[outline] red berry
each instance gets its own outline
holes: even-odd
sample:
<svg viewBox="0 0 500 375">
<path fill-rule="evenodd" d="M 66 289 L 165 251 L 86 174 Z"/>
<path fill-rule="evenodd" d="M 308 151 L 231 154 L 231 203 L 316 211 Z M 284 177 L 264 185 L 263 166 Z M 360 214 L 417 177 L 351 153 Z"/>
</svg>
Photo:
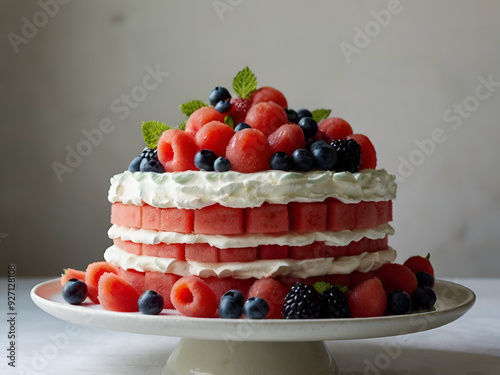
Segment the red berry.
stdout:
<svg viewBox="0 0 500 375">
<path fill-rule="evenodd" d="M 395 263 L 386 263 L 378 269 L 374 271 L 377 277 L 381 281 L 386 292 L 388 294 L 397 290 L 401 290 L 407 292 L 411 297 L 418 285 L 415 274 L 407 267 L 403 265 Z"/>
<path fill-rule="evenodd" d="M 190 133 L 177 129 L 169 129 L 163 133 L 158 143 L 158 158 L 163 167 L 166 172 L 171 172 L 191 170 L 197 170 L 194 164 L 194 157 L 198 150 L 195 139 Z"/>
<path fill-rule="evenodd" d="M 288 118 L 283 108 L 279 105 L 273 102 L 262 102 L 252 106 L 246 116 L 244 122 L 248 124 L 253 128 L 259 130 L 267 137 L 282 125 L 288 122 Z"/>
<path fill-rule="evenodd" d="M 206 149 L 210 150 L 218 156 L 224 156 L 226 149 L 228 143 L 235 133 L 234 129 L 230 126 L 224 123 L 217 121 L 213 121 L 206 124 L 196 133 L 195 139 L 199 150 Z"/>
<path fill-rule="evenodd" d="M 283 94 L 278 90 L 272 87 L 262 87 L 252 93 L 250 97 L 254 105 L 258 103 L 265 102 L 273 102 L 279 105 L 283 108 L 288 108 L 287 100 Z"/>
<path fill-rule="evenodd" d="M 230 161 L 232 170 L 244 173 L 251 173 L 270 169 L 269 164 L 272 153 L 271 148 L 267 139 L 259 130 L 255 129 L 247 128 L 236 133 L 231 139 L 226 149 L 226 158 Z"/>
<path fill-rule="evenodd" d="M 430 274 L 434 277 L 434 270 L 430 262 L 429 257 L 416 256 L 412 256 L 404 262 L 404 265 L 409 268 L 412 272 L 416 274 L 418 272 L 425 272 Z"/>
<path fill-rule="evenodd" d="M 138 306 L 138 301 L 140 294 L 128 283 L 123 279 L 113 273 L 105 273 L 99 278 L 98 289 L 99 299 L 103 309 L 112 311 L 125 312 L 134 312 L 139 311 Z"/>
<path fill-rule="evenodd" d="M 183 316 L 198 317 L 213 317 L 218 307 L 216 295 L 205 281 L 196 276 L 181 277 L 172 287 L 171 293 L 170 297 L 173 305 Z"/>
<path fill-rule="evenodd" d="M 233 120 L 235 126 L 244 121 L 245 118 L 248 111 L 252 105 L 252 101 L 249 99 L 245 99 L 241 97 L 238 97 L 231 99 L 231 106 L 228 114 Z"/>
<path fill-rule="evenodd" d="M 348 122 L 341 118 L 337 118 L 329 118 L 321 121 L 318 125 L 318 129 L 323 132 L 327 134 L 332 140 L 338 140 L 343 139 L 353 134 L 352 128 Z"/>
<path fill-rule="evenodd" d="M 290 157 L 296 149 L 305 148 L 305 139 L 303 130 L 298 125 L 294 124 L 286 124 L 281 126 L 275 131 L 269 135 L 268 140 L 273 153 L 273 154 L 279 151 L 286 152 Z"/>
<path fill-rule="evenodd" d="M 329 144 L 334 140 L 325 132 L 321 130 L 318 130 L 314 136 L 309 139 L 310 143 L 312 143 L 320 140 L 324 141 Z"/>
<path fill-rule="evenodd" d="M 359 271 L 355 271 L 350 274 L 350 288 L 353 289 L 361 283 L 374 277 L 376 277 L 375 273 L 371 271 L 364 273 Z"/>
<path fill-rule="evenodd" d="M 268 303 L 269 309 L 266 319 L 282 319 L 282 311 L 286 296 L 289 290 L 283 286 L 279 281 L 271 278 L 264 278 L 254 282 L 248 293 L 247 298 L 254 297 L 263 298 Z"/>
<path fill-rule="evenodd" d="M 226 114 L 220 113 L 213 107 L 202 107 L 191 114 L 187 121 L 185 131 L 189 133 L 193 136 L 206 124 L 212 121 L 218 121 L 223 122 Z"/>
<path fill-rule="evenodd" d="M 385 311 L 387 303 L 387 297 L 381 282 L 377 277 L 375 277 L 363 282 L 353 289 L 349 295 L 348 301 L 351 317 L 355 318 L 366 317 L 373 317 L 382 316 Z"/>
<path fill-rule="evenodd" d="M 375 149 L 372 143 L 369 138 L 362 134 L 353 134 L 349 136 L 348 135 L 347 139 L 354 139 L 361 147 L 361 162 L 359 168 L 360 171 L 364 169 L 375 169 L 377 164 L 377 158 Z"/>
</svg>

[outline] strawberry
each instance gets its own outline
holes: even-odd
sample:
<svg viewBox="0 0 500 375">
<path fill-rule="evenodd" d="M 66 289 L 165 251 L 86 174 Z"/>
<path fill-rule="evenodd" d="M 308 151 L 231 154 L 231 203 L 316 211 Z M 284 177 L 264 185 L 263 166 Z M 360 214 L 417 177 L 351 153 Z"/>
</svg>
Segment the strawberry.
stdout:
<svg viewBox="0 0 500 375">
<path fill-rule="evenodd" d="M 199 150 L 207 149 L 212 151 L 218 156 L 224 156 L 225 154 L 227 145 L 235 133 L 232 127 L 222 122 L 217 121 L 213 121 L 203 126 L 196 134 L 195 139 L 197 145 Z"/>
<path fill-rule="evenodd" d="M 430 262 L 430 254 L 428 254 L 425 258 L 421 256 L 413 256 L 408 259 L 403 263 L 407 267 L 416 274 L 416 273 L 421 272 L 425 272 L 430 274 L 434 277 L 434 270 Z"/>
<path fill-rule="evenodd" d="M 376 277 L 374 277 L 361 283 L 352 290 L 348 297 L 348 302 L 350 311 L 353 318 L 382 316 L 386 310 L 387 300 L 387 296 L 381 281 Z"/>
<path fill-rule="evenodd" d="M 198 150 L 195 139 L 191 133 L 177 129 L 170 129 L 165 131 L 164 131 L 158 143 L 158 158 L 163 167 L 166 172 L 171 172 L 191 170 L 197 170 L 194 164 L 194 157 Z"/>
<path fill-rule="evenodd" d="M 327 134 L 332 140 L 338 140 L 343 139 L 353 134 L 353 130 L 349 123 L 341 118 L 332 117 L 321 121 L 318 125 L 318 129 L 322 132 Z"/>
<path fill-rule="evenodd" d="M 181 277 L 172 287 L 171 294 L 170 296 L 173 306 L 184 316 L 209 318 L 214 316 L 218 306 L 216 295 L 205 281 L 196 276 Z"/>
<path fill-rule="evenodd" d="M 352 134 L 347 137 L 347 139 L 354 139 L 361 147 L 361 162 L 359 166 L 359 170 L 368 169 L 375 169 L 377 164 L 377 160 L 376 151 L 372 143 L 369 138 L 362 134 Z"/>
<path fill-rule="evenodd" d="M 386 263 L 378 269 L 374 271 L 376 276 L 380 279 L 387 294 L 399 290 L 407 292 L 411 297 L 418 285 L 415 274 L 407 267 L 403 265 L 395 263 Z"/>
<path fill-rule="evenodd" d="M 279 151 L 286 152 L 290 157 L 296 149 L 305 148 L 305 140 L 304 133 L 299 125 L 293 124 L 286 124 L 281 126 L 275 131 L 269 135 L 268 140 L 272 150 L 273 154 Z"/>
<path fill-rule="evenodd" d="M 269 169 L 269 163 L 272 152 L 267 139 L 259 130 L 247 128 L 236 133 L 231 139 L 226 149 L 226 158 L 230 161 L 232 170 L 244 173 L 249 173 L 261 171 Z"/>
<path fill-rule="evenodd" d="M 213 107 L 202 107 L 192 113 L 188 119 L 186 123 L 185 131 L 193 136 L 206 124 L 212 121 L 218 121 L 223 122 L 226 114 L 220 113 Z"/>
<path fill-rule="evenodd" d="M 252 105 L 252 101 L 250 99 L 246 99 L 241 97 L 237 97 L 230 100 L 231 106 L 228 115 L 232 118 L 235 126 L 243 122 L 245 118 L 248 111 Z"/>
<path fill-rule="evenodd" d="M 273 102 L 279 105 L 283 108 L 287 108 L 288 106 L 287 101 L 284 95 L 278 90 L 272 87 L 261 87 L 252 93 L 250 96 L 253 105 L 263 102 Z"/>
<path fill-rule="evenodd" d="M 251 107 L 246 116 L 244 122 L 248 124 L 253 128 L 259 130 L 267 137 L 282 125 L 288 122 L 288 118 L 283 108 L 279 105 L 273 102 L 262 102 L 256 104 Z"/>
</svg>

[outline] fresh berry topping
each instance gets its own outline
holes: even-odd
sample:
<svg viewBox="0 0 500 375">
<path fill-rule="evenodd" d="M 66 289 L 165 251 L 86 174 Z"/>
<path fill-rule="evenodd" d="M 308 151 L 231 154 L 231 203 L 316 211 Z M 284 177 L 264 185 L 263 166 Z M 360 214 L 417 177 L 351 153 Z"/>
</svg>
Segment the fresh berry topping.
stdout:
<svg viewBox="0 0 500 375">
<path fill-rule="evenodd" d="M 352 128 L 349 123 L 341 118 L 337 118 L 333 117 L 334 118 L 328 118 L 320 122 L 319 122 L 318 126 L 319 130 L 323 132 L 329 136 L 333 140 L 338 140 L 343 139 L 348 137 L 348 136 L 353 134 Z"/>
<path fill-rule="evenodd" d="M 231 99 L 231 106 L 229 112 L 229 116 L 231 116 L 236 124 L 243 122 L 248 112 L 252 105 L 252 101 L 250 99 L 246 99 L 239 97 Z"/>
<path fill-rule="evenodd" d="M 234 132 L 242 131 L 240 130 L 251 128 L 251 126 L 243 122 L 241 123 L 240 123 L 236 126 L 234 130 L 236 131 Z"/>
<path fill-rule="evenodd" d="M 375 273 L 371 271 L 367 272 L 366 273 L 355 270 L 350 275 L 350 289 L 353 289 L 358 285 L 365 281 L 370 279 L 371 278 L 376 277 Z"/>
<path fill-rule="evenodd" d="M 244 122 L 248 124 L 253 128 L 259 130 L 267 137 L 282 125 L 288 122 L 287 116 L 283 108 L 274 102 L 262 102 L 252 106 L 246 116 Z"/>
<path fill-rule="evenodd" d="M 203 126 L 197 133 L 195 137 L 196 144 L 200 150 L 204 149 L 208 149 L 213 151 L 217 156 L 224 156 L 225 154 L 227 145 L 235 133 L 232 127 L 222 122 L 216 121 L 212 121 Z"/>
<path fill-rule="evenodd" d="M 334 285 L 332 288 L 326 290 L 321 293 L 320 314 L 320 318 L 324 318 L 328 319 L 333 318 L 348 318 L 350 314 L 347 298 L 340 288 Z"/>
<path fill-rule="evenodd" d="M 229 296 L 228 297 L 226 292 L 226 294 L 222 296 L 218 307 L 219 317 L 225 319 L 236 319 L 240 318 L 243 313 L 242 305 L 240 305 L 236 299 Z"/>
<path fill-rule="evenodd" d="M 84 282 L 85 282 L 85 271 L 78 270 L 69 268 L 65 269 L 62 275 L 61 276 L 60 282 L 61 286 L 64 286 L 69 280 L 74 279 L 80 280 Z"/>
<path fill-rule="evenodd" d="M 325 145 L 321 144 L 313 148 L 311 152 L 314 160 L 314 163 L 319 169 L 328 170 L 332 169 L 336 164 L 337 162 L 337 155 L 335 149 L 329 145 Z"/>
<path fill-rule="evenodd" d="M 219 102 L 215 104 L 215 110 L 221 113 L 227 114 L 226 113 L 230 110 L 231 104 L 229 100 L 227 101 L 219 101 Z"/>
<path fill-rule="evenodd" d="M 434 271 L 432 266 L 430 262 L 430 254 L 428 254 L 427 257 L 417 256 L 413 256 L 408 259 L 404 262 L 405 267 L 406 266 L 416 274 L 418 272 L 425 272 L 430 274 L 434 277 Z"/>
<path fill-rule="evenodd" d="M 426 272 L 420 271 L 415 274 L 417 279 L 418 286 L 421 287 L 426 286 L 432 288 L 433 288 L 435 282 L 435 278 L 430 274 Z"/>
<path fill-rule="evenodd" d="M 250 96 L 253 105 L 263 102 L 273 102 L 279 105 L 283 108 L 287 108 L 288 106 L 287 101 L 284 95 L 278 90 L 272 87 L 261 87 L 252 93 Z"/>
<path fill-rule="evenodd" d="M 143 158 L 150 159 L 156 159 L 157 157 L 157 151 L 156 149 L 152 149 L 148 147 L 147 147 L 145 148 L 144 148 L 140 156 Z"/>
<path fill-rule="evenodd" d="M 256 129 L 244 129 L 235 134 L 230 141 L 226 149 L 226 158 L 230 161 L 232 170 L 244 173 L 249 173 L 261 171 L 269 169 L 269 162 L 272 152 L 267 139 L 263 133 Z"/>
<path fill-rule="evenodd" d="M 386 292 L 388 294 L 396 290 L 401 290 L 407 292 L 411 296 L 415 290 L 417 286 L 417 280 L 414 273 L 407 267 L 403 265 L 395 263 L 386 263 L 376 270 L 374 271 L 376 275 L 381 281 Z"/>
<path fill-rule="evenodd" d="M 291 157 L 287 153 L 280 151 L 278 151 L 272 155 L 270 161 L 270 165 L 271 169 L 288 171 L 292 169 L 293 165 L 293 161 Z"/>
<path fill-rule="evenodd" d="M 284 319 L 315 319 L 319 317 L 320 313 L 320 296 L 312 285 L 307 285 L 297 282 L 290 290 L 286 296 L 282 314 Z"/>
<path fill-rule="evenodd" d="M 144 314 L 151 315 L 157 315 L 163 310 L 164 302 L 162 295 L 154 291 L 150 290 L 146 290 L 138 299 L 138 307 L 140 312 Z"/>
<path fill-rule="evenodd" d="M 304 133 L 304 135 L 306 139 L 310 138 L 315 135 L 318 130 L 318 126 L 316 121 L 311 117 L 304 117 L 299 120 L 298 124 L 302 129 Z"/>
<path fill-rule="evenodd" d="M 252 319 L 264 319 L 267 315 L 269 311 L 269 307 L 267 301 L 262 298 L 256 297 L 252 297 L 247 300 L 243 306 L 243 312 L 247 318 Z"/>
<path fill-rule="evenodd" d="M 215 87 L 210 93 L 208 98 L 209 100 L 210 105 L 214 106 L 220 102 L 223 101 L 228 101 L 232 98 L 229 92 L 226 88 L 222 87 Z"/>
<path fill-rule="evenodd" d="M 413 310 L 427 310 L 431 309 L 434 305 L 437 299 L 435 292 L 429 287 L 425 286 L 421 287 L 419 285 L 416 289 L 412 297 Z"/>
<path fill-rule="evenodd" d="M 254 282 L 248 292 L 248 297 L 259 297 L 265 300 L 269 307 L 269 311 L 266 317 L 268 319 L 282 319 L 282 313 L 285 297 L 288 291 L 280 282 L 272 278 L 263 278 L 265 279 L 260 279 Z"/>
<path fill-rule="evenodd" d="M 139 157 L 134 158 L 128 167 L 128 171 L 133 172 L 139 172 L 140 170 L 140 166 L 143 159 L 141 156 L 137 156 Z"/>
<path fill-rule="evenodd" d="M 212 121 L 224 122 L 225 114 L 219 112 L 212 107 L 202 107 L 191 114 L 188 119 L 186 123 L 185 131 L 193 136 L 206 124 Z"/>
<path fill-rule="evenodd" d="M 138 292 L 127 281 L 113 273 L 103 273 L 99 280 L 98 287 L 99 300 L 103 309 L 112 311 L 125 312 L 134 312 L 138 311 L 138 300 L 140 296 Z"/>
<path fill-rule="evenodd" d="M 295 165 L 299 170 L 304 172 L 308 171 L 312 169 L 314 165 L 314 161 L 313 157 L 309 151 L 304 149 L 298 149 L 293 152 L 292 157 L 293 160 Z"/>
<path fill-rule="evenodd" d="M 360 134 L 353 134 L 349 136 L 348 135 L 347 139 L 354 139 L 361 147 L 361 161 L 359 166 L 359 170 L 368 169 L 375 169 L 377 164 L 377 158 L 375 149 L 372 143 L 369 138 L 364 135 Z"/>
<path fill-rule="evenodd" d="M 297 149 L 301 148 L 305 148 L 305 139 L 304 134 L 302 130 L 299 125 L 293 124 L 286 124 L 279 127 L 278 129 L 268 136 L 268 140 L 270 145 L 273 152 L 281 151 L 286 153 L 291 156 L 293 152 Z"/>
<path fill-rule="evenodd" d="M 194 159 L 194 163 L 197 168 L 201 170 L 208 171 L 213 171 L 214 169 L 214 163 L 217 158 L 216 154 L 213 151 L 206 149 L 202 150 L 201 150 L 196 153 Z"/>
<path fill-rule="evenodd" d="M 87 267 L 85 274 L 85 282 L 87 286 L 88 290 L 88 296 L 94 303 L 99 304 L 100 300 L 98 297 L 98 287 L 99 281 L 103 274 L 107 273 L 111 273 L 118 274 L 118 269 L 113 265 L 104 261 L 90 263 Z"/>
<path fill-rule="evenodd" d="M 184 316 L 197 317 L 212 317 L 215 313 L 217 309 L 217 299 L 215 294 L 206 282 L 200 278 L 195 276 L 187 276 L 181 278 L 172 286 L 171 295 L 171 300 L 174 307 Z"/>
<path fill-rule="evenodd" d="M 335 171 L 348 171 L 352 173 L 358 172 L 361 159 L 361 147 L 357 144 L 355 140 L 351 139 L 343 139 L 339 140 L 335 140 L 330 144 L 335 150 L 337 154 L 337 163 L 335 166 Z"/>
<path fill-rule="evenodd" d="M 163 167 L 166 172 L 171 172 L 191 170 L 196 170 L 196 166 L 194 164 L 194 157 L 198 150 L 194 137 L 188 132 L 177 129 L 169 129 L 163 133 L 158 143 L 158 158 Z"/>
<path fill-rule="evenodd" d="M 222 298 L 223 297 L 229 297 L 235 300 L 238 306 L 242 307 L 245 301 L 245 299 L 244 295 L 241 291 L 234 289 L 232 289 L 223 294 Z"/>
<path fill-rule="evenodd" d="M 140 171 L 143 172 L 149 172 L 162 173 L 165 171 L 159 160 L 155 159 L 147 159 L 143 158 L 141 163 L 140 166 Z"/>
<path fill-rule="evenodd" d="M 330 144 L 323 140 L 319 140 L 312 142 L 309 147 L 309 151 L 312 152 L 313 152 L 314 149 L 320 146 L 330 146 L 328 145 Z"/>
<path fill-rule="evenodd" d="M 409 294 L 403 291 L 398 290 L 388 294 L 387 299 L 387 310 L 390 314 L 395 315 L 400 315 L 408 313 L 412 307 L 412 303 L 411 298 Z"/>
<path fill-rule="evenodd" d="M 285 113 L 287 114 L 288 122 L 293 123 L 298 123 L 299 120 L 297 112 L 294 110 L 293 109 L 285 108 Z"/>
<path fill-rule="evenodd" d="M 304 109 L 299 109 L 297 112 L 298 120 L 299 120 L 305 117 L 313 117 L 311 111 L 308 110 L 308 109 L 302 108 Z"/>
<path fill-rule="evenodd" d="M 82 303 L 87 297 L 87 285 L 83 281 L 73 278 L 68 281 L 62 288 L 62 295 L 65 301 L 73 305 L 78 305 Z"/>
<path fill-rule="evenodd" d="M 231 166 L 231 164 L 228 159 L 225 158 L 221 156 L 216 159 L 214 163 L 214 170 L 217 172 L 225 172 L 230 170 Z"/>
<path fill-rule="evenodd" d="M 349 295 L 348 302 L 352 318 L 383 316 L 383 315 L 387 305 L 387 296 L 380 280 L 376 277 L 375 277 L 363 282 L 354 288 Z"/>
</svg>

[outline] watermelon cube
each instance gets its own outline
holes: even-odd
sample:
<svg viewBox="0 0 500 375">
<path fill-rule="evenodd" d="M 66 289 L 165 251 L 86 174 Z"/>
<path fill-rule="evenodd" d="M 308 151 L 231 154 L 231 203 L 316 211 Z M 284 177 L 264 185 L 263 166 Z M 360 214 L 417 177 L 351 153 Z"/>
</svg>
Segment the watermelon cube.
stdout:
<svg viewBox="0 0 500 375">
<path fill-rule="evenodd" d="M 183 209 L 173 208 L 162 208 L 161 211 L 161 215 L 160 230 L 163 231 L 181 233 L 193 233 L 194 217 L 194 210 Z"/>
<path fill-rule="evenodd" d="M 349 230 L 355 227 L 355 204 L 347 204 L 340 201 L 336 199 L 330 198 L 326 200 L 327 208 L 327 230 L 331 231 L 335 231 Z"/>
<path fill-rule="evenodd" d="M 210 245 L 206 243 L 199 243 L 195 244 L 185 244 L 185 259 L 189 261 L 205 262 L 210 263 L 219 262 L 219 249 Z"/>
<path fill-rule="evenodd" d="M 327 245 L 326 247 L 325 254 L 326 257 L 331 257 L 336 258 L 340 257 L 348 255 L 347 254 L 347 247 L 345 246 L 331 246 Z"/>
<path fill-rule="evenodd" d="M 219 262 L 251 262 L 257 260 L 257 253 L 258 247 L 245 247 L 243 248 L 237 248 L 219 249 Z"/>
<path fill-rule="evenodd" d="M 185 244 L 171 244 L 162 243 L 154 245 L 142 244 L 142 254 L 145 255 L 163 258 L 168 258 L 180 260 L 185 260 Z"/>
<path fill-rule="evenodd" d="M 289 251 L 289 258 L 299 260 L 303 259 L 324 258 L 326 254 L 326 246 L 324 242 L 316 241 L 309 245 L 303 246 L 290 246 Z"/>
<path fill-rule="evenodd" d="M 141 255 L 142 253 L 142 244 L 138 243 L 135 243 L 131 241 L 124 241 L 118 238 L 117 238 L 113 240 L 115 246 L 129 253 L 137 255 Z"/>
<path fill-rule="evenodd" d="M 282 204 L 271 204 L 265 203 L 259 207 L 245 209 L 245 228 L 247 233 L 277 233 L 288 232 L 289 228 L 288 215 L 288 210 L 286 205 Z"/>
<path fill-rule="evenodd" d="M 297 202 L 288 203 L 290 227 L 290 230 L 300 233 L 307 233 L 324 231 L 326 230 L 327 214 L 327 204 L 322 202 L 301 203 Z"/>
<path fill-rule="evenodd" d="M 146 229 L 155 230 L 160 230 L 161 214 L 161 209 L 148 205 L 144 205 L 142 208 L 142 228 Z"/>
<path fill-rule="evenodd" d="M 288 259 L 288 253 L 289 247 L 285 245 L 260 245 L 258 248 L 258 259 L 264 260 L 281 259 Z"/>
<path fill-rule="evenodd" d="M 377 225 L 379 226 L 383 224 L 387 223 L 392 220 L 392 201 L 381 201 L 375 203 L 376 210 L 377 214 Z"/>
<path fill-rule="evenodd" d="M 126 270 L 119 268 L 118 271 L 118 275 L 134 288 L 139 294 L 142 294 L 145 290 L 145 272 L 140 272 L 130 269 L 131 270 Z"/>
<path fill-rule="evenodd" d="M 194 233 L 199 234 L 219 234 L 223 235 L 242 234 L 244 230 L 244 217 L 242 208 L 233 208 L 221 206 L 219 203 L 214 205 L 195 210 L 194 219 Z"/>
<path fill-rule="evenodd" d="M 111 209 L 111 223 L 114 224 L 134 228 L 141 228 L 142 224 L 142 206 L 127 205 L 123 205 L 125 204 L 118 202 L 112 204 Z"/>
<path fill-rule="evenodd" d="M 201 279 L 206 282 L 215 294 L 217 299 L 217 303 L 219 303 L 221 297 L 228 291 L 232 289 L 240 290 L 246 297 L 251 286 L 256 279 L 255 278 L 243 279 L 235 279 L 231 277 L 222 278 L 214 277 L 209 277 Z"/>
<path fill-rule="evenodd" d="M 164 308 L 171 309 L 175 309 L 171 301 L 170 296 L 171 290 L 176 281 L 180 279 L 180 276 L 173 274 L 164 274 L 156 272 L 146 272 L 145 279 L 145 290 L 152 290 L 162 295 L 164 302 Z"/>
<path fill-rule="evenodd" d="M 363 252 L 361 248 L 361 245 L 359 241 L 351 241 L 346 247 L 346 256 L 353 256 L 361 254 Z"/>
<path fill-rule="evenodd" d="M 363 201 L 355 204 L 355 223 L 354 228 L 377 228 L 377 217 L 376 202 L 365 202 Z"/>
</svg>

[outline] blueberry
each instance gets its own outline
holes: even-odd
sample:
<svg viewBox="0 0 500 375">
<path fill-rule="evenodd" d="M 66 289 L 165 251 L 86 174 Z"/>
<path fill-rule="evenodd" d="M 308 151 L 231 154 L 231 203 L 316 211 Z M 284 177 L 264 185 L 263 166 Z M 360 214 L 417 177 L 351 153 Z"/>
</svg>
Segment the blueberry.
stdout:
<svg viewBox="0 0 500 375">
<path fill-rule="evenodd" d="M 158 315 L 163 309 L 164 304 L 164 300 L 162 296 L 156 292 L 151 290 L 147 290 L 138 298 L 138 307 L 140 312 L 144 314 L 153 315 Z"/>
<path fill-rule="evenodd" d="M 74 278 L 65 283 L 62 289 L 62 295 L 64 300 L 69 303 L 73 305 L 78 305 L 82 303 L 87 297 L 87 291 L 88 293 L 87 285 L 82 281 Z"/>
<path fill-rule="evenodd" d="M 160 162 L 156 159 L 146 159 L 144 157 L 140 165 L 140 171 L 143 172 L 147 172 L 164 173 L 164 169 Z"/>
<path fill-rule="evenodd" d="M 286 153 L 281 151 L 279 151 L 274 154 L 271 157 L 270 161 L 270 165 L 271 169 L 289 171 L 293 166 L 293 161 L 291 157 Z"/>
<path fill-rule="evenodd" d="M 408 293 L 398 290 L 391 293 L 387 296 L 387 309 L 390 314 L 395 315 L 400 315 L 408 313 L 412 307 L 412 303 L 411 298 Z"/>
<path fill-rule="evenodd" d="M 214 109 L 220 113 L 224 113 L 228 112 L 231 106 L 231 104 L 229 100 L 222 100 L 218 102 L 217 102 Z"/>
<path fill-rule="evenodd" d="M 140 170 L 140 165 L 143 159 L 143 157 L 139 156 L 135 158 L 134 158 L 128 167 L 128 171 L 133 172 L 139 172 Z"/>
<path fill-rule="evenodd" d="M 417 288 L 412 296 L 412 302 L 414 310 L 421 310 L 419 309 L 427 310 L 431 309 L 434 305 L 437 299 L 435 292 L 429 287 L 425 286 L 423 287 L 419 286 Z"/>
<path fill-rule="evenodd" d="M 292 109 L 286 108 L 285 111 L 286 115 L 287 113 L 287 118 L 290 123 L 297 123 L 299 119 L 298 115 L 296 111 Z"/>
<path fill-rule="evenodd" d="M 316 121 L 311 117 L 304 117 L 299 120 L 298 124 L 302 129 L 304 133 L 304 135 L 306 139 L 310 138 L 316 134 L 318 130 L 318 126 Z"/>
<path fill-rule="evenodd" d="M 229 92 L 226 88 L 222 87 L 215 87 L 210 93 L 208 98 L 209 100 L 210 105 L 215 106 L 218 102 L 223 101 L 227 101 L 231 99 L 231 96 Z"/>
<path fill-rule="evenodd" d="M 332 169 L 335 165 L 337 161 L 337 156 L 336 152 L 334 148 L 328 145 L 321 145 L 316 146 L 311 152 L 314 160 L 315 165 L 319 168 L 324 170 L 328 170 Z"/>
<path fill-rule="evenodd" d="M 424 286 L 432 288 L 434 285 L 434 281 L 435 281 L 434 277 L 430 274 L 426 272 L 421 271 L 416 273 L 417 283 L 418 281 L 418 286 L 424 287 L 422 286 Z"/>
<path fill-rule="evenodd" d="M 293 160 L 295 165 L 299 170 L 304 172 L 312 169 L 314 165 L 314 160 L 310 152 L 304 149 L 298 149 L 293 152 L 292 157 Z"/>
<path fill-rule="evenodd" d="M 239 124 L 234 128 L 235 132 L 237 132 L 244 129 L 249 128 L 251 128 L 251 126 L 246 123 L 243 123 L 245 122 Z"/>
<path fill-rule="evenodd" d="M 195 154 L 194 163 L 197 168 L 201 170 L 208 171 L 214 171 L 214 163 L 217 158 L 216 154 L 213 151 L 206 149 L 199 151 Z"/>
<path fill-rule="evenodd" d="M 231 166 L 231 164 L 229 160 L 223 157 L 218 157 L 214 162 L 214 170 L 217 172 L 225 172 L 230 170 Z"/>
<path fill-rule="evenodd" d="M 269 308 L 268 303 L 264 299 L 257 297 L 252 297 L 247 300 L 243 306 L 243 312 L 247 318 L 252 319 L 264 319 L 269 312 Z"/>
<path fill-rule="evenodd" d="M 309 149 L 312 153 L 314 149 L 319 146 L 324 145 L 328 146 L 328 143 L 326 141 L 322 140 L 320 140 L 313 142 L 309 147 Z"/>
<path fill-rule="evenodd" d="M 299 120 L 304 117 L 311 117 L 312 119 L 312 113 L 307 109 L 304 108 L 297 111 L 298 119 Z"/>
<path fill-rule="evenodd" d="M 238 290 L 233 289 L 228 291 L 222 296 L 224 297 L 228 297 L 234 299 L 241 308 L 243 306 L 245 301 L 244 296 L 244 295 Z"/>
</svg>

